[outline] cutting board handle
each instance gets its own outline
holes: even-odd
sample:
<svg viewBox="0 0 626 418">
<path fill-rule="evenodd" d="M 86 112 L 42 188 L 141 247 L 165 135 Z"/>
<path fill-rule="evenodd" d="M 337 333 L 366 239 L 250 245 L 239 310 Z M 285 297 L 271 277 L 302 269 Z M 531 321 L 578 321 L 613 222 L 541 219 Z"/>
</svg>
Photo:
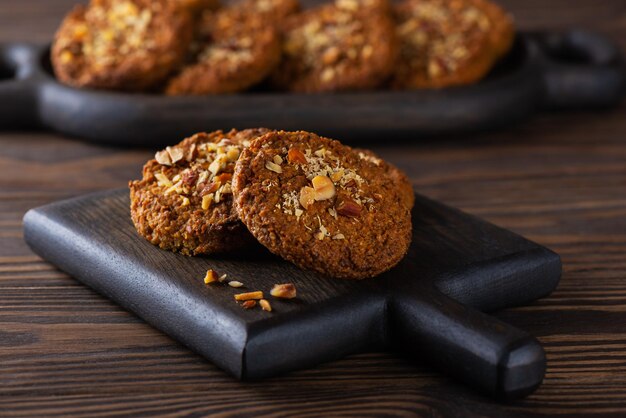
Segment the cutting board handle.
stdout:
<svg viewBox="0 0 626 418">
<path fill-rule="evenodd" d="M 40 123 L 37 113 L 37 73 L 39 69 L 42 50 L 41 46 L 23 43 L 0 43 L 0 129 L 29 128 L 37 127 Z"/>
<path fill-rule="evenodd" d="M 402 351 L 408 351 L 410 356 L 436 365 L 446 373 L 456 377 L 472 386 L 500 399 L 515 399 L 524 397 L 533 392 L 541 383 L 545 374 L 546 362 L 544 350 L 536 339 L 525 332 L 502 322 L 495 318 L 463 305 L 435 290 L 427 289 L 428 296 L 412 297 L 408 294 L 394 300 L 390 306 L 392 339 Z"/>
<path fill-rule="evenodd" d="M 617 105 L 622 99 L 626 85 L 626 75 L 624 62 L 619 49 L 615 44 L 601 35 L 579 30 L 574 30 L 563 33 L 547 32 L 537 32 L 529 33 L 528 37 L 537 45 L 541 55 L 544 77 L 545 91 L 544 106 L 549 109 L 582 109 L 605 108 Z"/>
</svg>

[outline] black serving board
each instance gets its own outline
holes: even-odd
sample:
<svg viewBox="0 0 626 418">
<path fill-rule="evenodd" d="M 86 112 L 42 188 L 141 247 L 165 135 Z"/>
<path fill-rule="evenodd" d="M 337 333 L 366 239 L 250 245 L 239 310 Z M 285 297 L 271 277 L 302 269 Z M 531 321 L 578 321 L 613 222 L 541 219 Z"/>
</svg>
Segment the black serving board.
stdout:
<svg viewBox="0 0 626 418">
<path fill-rule="evenodd" d="M 500 398 L 519 398 L 531 393 L 542 382 L 546 365 L 543 349 L 535 338 L 482 312 L 529 303 L 550 293 L 557 285 L 561 272 L 560 257 L 547 249 L 506 230 L 418 195 L 413 213 L 413 242 L 405 259 L 392 270 L 376 278 L 359 281 L 337 280 L 302 270 L 270 254 L 263 247 L 249 253 L 218 257 L 187 257 L 158 249 L 137 234 L 130 220 L 128 190 L 117 190 L 70 199 L 31 210 L 24 217 L 25 240 L 36 253 L 197 352 L 238 379 L 258 379 L 336 359 L 353 352 L 385 348 L 398 350 L 417 360 L 426 362 L 484 392 Z M 245 310 L 234 302 L 234 293 L 263 289 L 275 310 L 270 313 L 259 309 Z M 244 283 L 246 288 L 235 289 L 225 285 L 205 285 L 202 279 L 208 267 Z M 285 301 L 272 298 L 267 294 L 274 283 L 294 282 L 298 291 L 298 299 Z"/>
<path fill-rule="evenodd" d="M 0 44 L 0 129 L 12 128 L 29 129 L 38 126 L 87 140 L 109 144 L 156 147 L 177 142 L 185 136 L 201 131 L 258 126 L 289 130 L 307 130 L 353 142 L 385 142 L 391 137 L 418 140 L 427 136 L 464 133 L 510 126 L 537 111 L 548 108 L 599 108 L 612 106 L 619 102 L 624 90 L 624 72 L 619 50 L 608 40 L 587 32 L 574 31 L 565 33 L 520 33 L 509 55 L 502 60 L 486 79 L 475 85 L 431 91 L 381 91 L 331 94 L 294 94 L 259 90 L 238 94 L 197 97 L 169 97 L 158 94 L 133 94 L 72 88 L 56 82 L 50 67 L 48 45 Z"/>
</svg>

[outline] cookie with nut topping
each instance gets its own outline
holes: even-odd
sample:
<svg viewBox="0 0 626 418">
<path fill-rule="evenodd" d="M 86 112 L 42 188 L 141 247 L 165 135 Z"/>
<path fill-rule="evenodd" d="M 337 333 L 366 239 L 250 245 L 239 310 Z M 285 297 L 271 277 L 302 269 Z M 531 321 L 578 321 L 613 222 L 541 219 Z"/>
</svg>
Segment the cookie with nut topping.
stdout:
<svg viewBox="0 0 626 418">
<path fill-rule="evenodd" d="M 190 13 L 169 0 L 91 0 L 88 6 L 78 5 L 66 16 L 55 37 L 51 52 L 51 60 L 56 77 L 62 82 L 71 86 L 130 91 L 140 91 L 151 90 L 164 81 L 183 61 L 192 38 L 192 29 Z"/>
<path fill-rule="evenodd" d="M 386 0 L 336 0 L 335 3 L 323 5 L 289 18 L 283 26 L 283 60 L 271 77 L 272 84 L 279 89 L 300 92 L 321 92 L 355 90 L 375 88 L 385 81 L 392 72 L 397 53 L 397 42 L 392 21 Z"/>
<path fill-rule="evenodd" d="M 254 239 L 240 221 L 233 207 L 232 179 L 235 163 L 243 149 L 257 136 L 267 133 L 267 129 L 260 128 L 240 131 L 200 133 L 186 139 L 177 145 L 169 147 L 156 153 L 155 158 L 147 162 L 143 169 L 143 179 L 129 182 L 131 202 L 131 217 L 138 232 L 150 242 L 164 249 L 191 255 L 218 253 L 240 250 L 254 244 Z"/>
<path fill-rule="evenodd" d="M 488 0 L 405 0 L 395 6 L 396 30 L 400 45 L 400 57 L 391 82 L 392 87 L 399 89 L 440 88 L 444 87 L 469 84 L 479 81 L 488 73 L 499 59 L 508 52 L 512 45 L 514 37 L 514 29 L 512 18 L 498 6 Z"/>
<path fill-rule="evenodd" d="M 249 148 L 244 149 L 236 165 L 232 183 L 237 213 L 254 237 L 271 251 L 303 268 L 313 270 L 335 278 L 362 279 L 375 276 L 395 266 L 406 255 L 411 239 L 411 222 L 410 211 L 405 202 L 401 188 L 388 174 L 385 167 L 359 155 L 357 151 L 336 141 L 303 131 L 294 132 L 272 131 L 252 141 Z"/>
<path fill-rule="evenodd" d="M 169 82 L 166 88 L 166 95 L 201 95 L 231 93 L 245 90 L 265 79 L 280 61 L 280 43 L 276 28 L 266 23 L 266 16 L 240 7 L 228 7 L 202 17 L 196 29 L 197 34 L 194 42 L 192 54 L 194 58 L 174 77 Z"/>
</svg>

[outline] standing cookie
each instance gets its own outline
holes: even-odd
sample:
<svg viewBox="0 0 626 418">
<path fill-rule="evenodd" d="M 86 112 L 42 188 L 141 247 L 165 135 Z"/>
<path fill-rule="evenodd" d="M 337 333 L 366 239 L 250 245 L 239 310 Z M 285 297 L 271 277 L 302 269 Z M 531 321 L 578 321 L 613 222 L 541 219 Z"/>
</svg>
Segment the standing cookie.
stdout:
<svg viewBox="0 0 626 418">
<path fill-rule="evenodd" d="M 272 76 L 273 85 L 281 89 L 302 92 L 320 92 L 367 89 L 377 87 L 390 75 L 395 63 L 397 47 L 393 23 L 388 11 L 387 3 L 383 0 L 338 0 L 333 4 L 326 4 L 294 16 L 288 19 L 283 27 L 283 60 Z"/>
<path fill-rule="evenodd" d="M 265 17 L 237 7 L 222 9 L 213 14 L 206 14 L 199 23 L 193 62 L 183 68 L 181 72 L 170 81 L 165 92 L 170 95 L 195 95 L 232 93 L 244 90 L 263 80 L 278 64 L 280 57 L 280 44 L 277 32 L 273 25 L 267 25 Z"/>
<path fill-rule="evenodd" d="M 407 252 L 411 237 L 411 221 L 409 209 L 403 200 L 402 191 L 388 175 L 385 168 L 339 142 L 301 131 L 295 132 L 273 131 L 252 141 L 249 148 L 244 149 L 236 165 L 233 181 L 236 208 L 240 218 L 257 240 L 271 251 L 303 268 L 314 270 L 333 277 L 351 279 L 361 279 L 375 276 L 395 266 Z"/>
<path fill-rule="evenodd" d="M 437 88 L 474 83 L 484 77 L 498 60 L 510 49 L 515 34 L 512 20 L 501 8 L 487 0 L 405 0 L 395 7 L 398 37 L 400 41 L 400 59 L 392 80 L 392 86 L 399 89 L 426 88 Z"/>
<path fill-rule="evenodd" d="M 241 131 L 199 133 L 159 152 L 143 167 L 143 179 L 130 182 L 131 216 L 138 232 L 152 243 L 164 249 L 181 252 L 186 255 L 194 255 L 239 250 L 252 244 L 254 240 L 240 221 L 233 207 L 231 180 L 237 158 L 250 141 L 269 130 L 261 128 Z"/>
<path fill-rule="evenodd" d="M 166 79 L 177 66 L 181 64 L 191 41 L 193 30 L 189 13 L 174 2 L 167 0 L 92 0 L 87 7 L 77 5 L 66 17 L 57 33 L 52 47 L 51 58 L 55 74 L 61 82 L 73 86 L 132 91 L 141 91 L 151 89 Z"/>
</svg>

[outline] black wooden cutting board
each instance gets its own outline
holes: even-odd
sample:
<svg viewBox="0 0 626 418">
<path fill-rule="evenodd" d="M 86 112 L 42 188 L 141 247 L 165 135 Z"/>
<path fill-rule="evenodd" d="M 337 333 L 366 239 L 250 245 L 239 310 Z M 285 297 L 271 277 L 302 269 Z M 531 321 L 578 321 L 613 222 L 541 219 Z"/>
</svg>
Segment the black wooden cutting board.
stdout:
<svg viewBox="0 0 626 418">
<path fill-rule="evenodd" d="M 513 398 L 528 395 L 541 383 L 545 370 L 545 354 L 536 339 L 481 312 L 528 303 L 550 293 L 557 285 L 562 270 L 558 255 L 513 233 L 418 195 L 413 213 L 413 242 L 405 259 L 394 269 L 374 279 L 359 281 L 341 281 L 304 271 L 268 253 L 265 249 L 224 257 L 186 257 L 158 249 L 139 236 L 134 229 L 129 216 L 129 201 L 126 190 L 117 190 L 70 199 L 31 210 L 24 217 L 25 239 L 36 253 L 202 355 L 237 378 L 256 379 L 310 366 L 354 352 L 383 347 L 398 349 L 421 361 L 425 361 L 487 393 L 500 397 Z M 275 311 L 245 310 L 234 302 L 234 293 L 263 289 Z M 224 285 L 205 285 L 202 279 L 208 267 L 244 283 L 246 288 L 237 289 Z M 294 282 L 299 293 L 296 300 L 280 300 L 268 296 L 274 283 Z"/>
</svg>

